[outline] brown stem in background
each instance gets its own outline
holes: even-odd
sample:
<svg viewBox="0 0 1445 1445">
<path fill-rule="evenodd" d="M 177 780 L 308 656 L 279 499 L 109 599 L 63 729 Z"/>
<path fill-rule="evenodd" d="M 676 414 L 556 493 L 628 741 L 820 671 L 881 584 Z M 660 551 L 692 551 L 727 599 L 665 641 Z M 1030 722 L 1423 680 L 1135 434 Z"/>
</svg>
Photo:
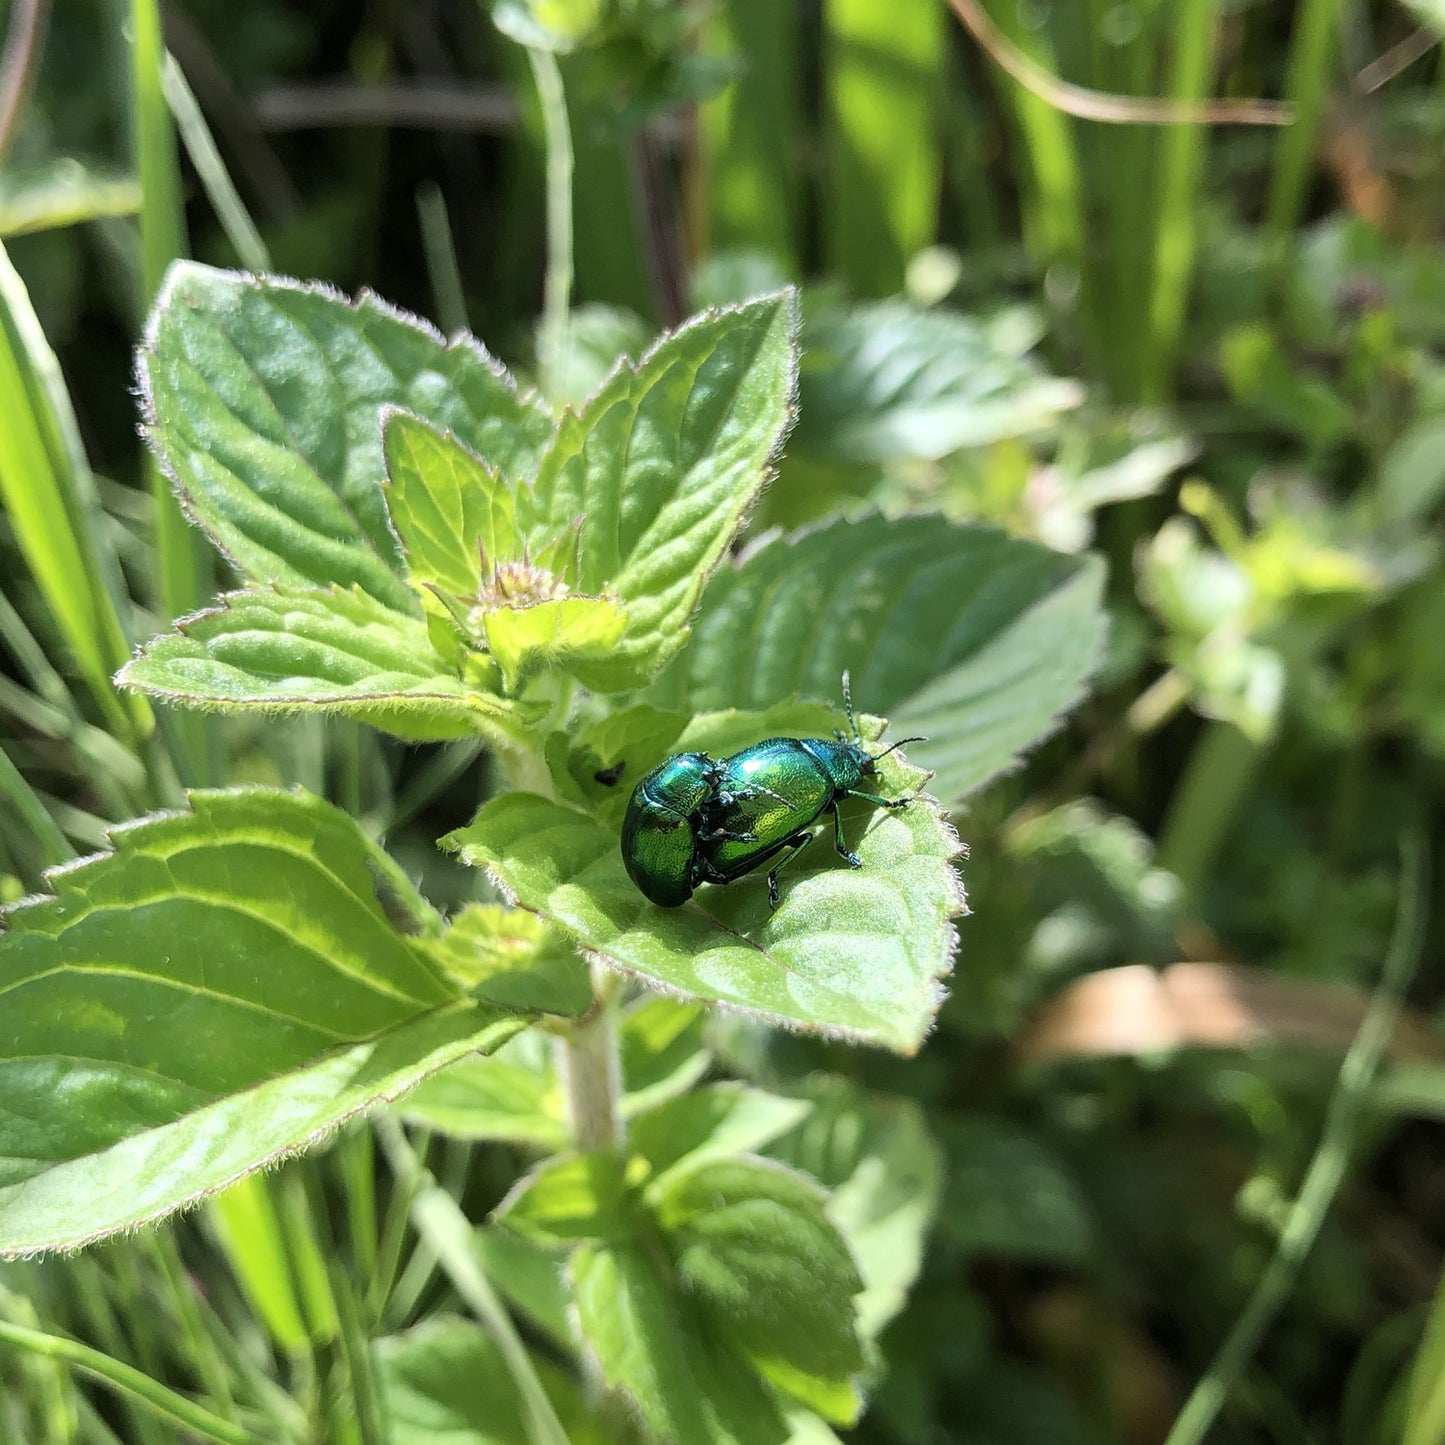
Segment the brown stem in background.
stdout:
<svg viewBox="0 0 1445 1445">
<path fill-rule="evenodd" d="M 0 61 L 0 163 L 6 154 L 35 71 L 49 9 L 48 0 L 15 0 L 10 20 L 3 57 Z"/>
<path fill-rule="evenodd" d="M 956 17 L 994 61 L 1023 87 L 1063 112 L 1084 119 L 1113 124 L 1289 125 L 1294 119 L 1292 108 L 1283 103 L 1260 99 L 1190 102 L 1115 94 L 1098 91 L 1063 81 L 1032 60 L 1006 37 L 977 0 L 947 0 Z"/>
<path fill-rule="evenodd" d="M 643 234 L 643 254 L 648 273 L 653 302 L 660 320 L 668 328 L 681 322 L 688 308 L 680 213 L 664 157 L 649 126 L 638 129 L 629 152 L 635 204 Z"/>
</svg>

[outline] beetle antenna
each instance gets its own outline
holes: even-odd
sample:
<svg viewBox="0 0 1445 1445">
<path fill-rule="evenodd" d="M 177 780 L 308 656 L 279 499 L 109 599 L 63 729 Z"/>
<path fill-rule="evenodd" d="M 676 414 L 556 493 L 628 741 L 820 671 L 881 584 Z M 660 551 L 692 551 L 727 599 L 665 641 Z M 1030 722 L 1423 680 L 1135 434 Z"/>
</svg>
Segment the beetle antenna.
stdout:
<svg viewBox="0 0 1445 1445">
<path fill-rule="evenodd" d="M 842 676 L 842 691 L 846 714 L 855 739 L 861 743 L 862 739 L 855 718 L 851 700 L 850 677 L 849 671 L 845 669 Z"/>
<path fill-rule="evenodd" d="M 906 744 L 914 742 L 927 742 L 927 738 L 920 736 L 910 737 L 898 740 L 872 759 L 875 763 Z"/>
</svg>

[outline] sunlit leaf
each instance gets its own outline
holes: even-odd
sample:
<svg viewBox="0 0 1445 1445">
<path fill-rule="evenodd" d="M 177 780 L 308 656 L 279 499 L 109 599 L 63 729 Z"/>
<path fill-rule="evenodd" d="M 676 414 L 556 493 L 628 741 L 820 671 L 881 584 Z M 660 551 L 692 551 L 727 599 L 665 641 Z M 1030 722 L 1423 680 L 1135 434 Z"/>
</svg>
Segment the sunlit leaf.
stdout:
<svg viewBox="0 0 1445 1445">
<path fill-rule="evenodd" d="M 958 840 L 934 807 L 924 800 L 888 813 L 857 803 L 844 804 L 845 835 L 864 863 L 857 871 L 843 866 L 826 838 L 813 844 L 783 876 L 780 907 L 770 911 L 762 871 L 725 887 L 704 886 L 683 908 L 661 909 L 644 900 L 624 870 L 617 833 L 576 809 L 526 793 L 513 793 L 486 803 L 472 824 L 444 840 L 468 861 L 487 868 L 523 906 L 544 915 L 609 964 L 673 993 L 739 1008 L 783 1024 L 865 1041 L 910 1054 L 919 1046 L 942 996 L 938 980 L 949 969 L 954 938 L 951 918 L 962 908 L 962 889 L 950 865 Z M 920 779 L 894 756 L 880 763 L 880 785 L 901 797 Z"/>
<path fill-rule="evenodd" d="M 185 705 L 216 708 L 325 709 L 355 717 L 414 740 L 470 736 L 478 731 L 508 734 L 522 731 L 541 716 L 543 709 L 470 687 L 435 650 L 424 622 L 386 607 L 359 589 L 305 590 L 274 586 L 222 596 L 221 605 L 179 620 L 176 631 L 149 642 L 118 676 L 118 682 Z"/>
<path fill-rule="evenodd" d="M 358 1110 L 399 1094 L 430 1072 L 470 1051 L 494 1049 L 519 1029 L 525 1017 L 472 1001 L 449 979 L 432 952 L 445 927 L 400 871 L 345 815 L 309 794 L 251 790 L 192 794 L 190 811 L 140 820 L 114 832 L 116 851 L 50 874 L 56 897 L 26 901 L 10 910 L 0 944 L 0 986 L 6 1022 L 0 1046 L 0 1255 L 68 1247 L 160 1217 L 321 1136 Z"/>
<path fill-rule="evenodd" d="M 535 550 L 580 520 L 574 591 L 617 596 L 627 613 L 627 633 L 606 659 L 589 660 L 577 670 L 586 685 L 607 691 L 635 687 L 650 678 L 686 641 L 688 622 L 706 581 L 768 476 L 769 468 L 791 420 L 796 370 L 796 297 L 785 291 L 718 313 L 705 313 L 662 338 L 638 364 L 621 364 L 580 412 L 565 411 L 539 467 L 535 486 L 518 497 L 519 523 Z"/>
<path fill-rule="evenodd" d="M 355 303 L 335 292 L 276 277 L 256 278 L 181 261 L 170 270 L 148 327 L 139 367 L 149 437 L 192 513 L 249 580 L 305 586 L 356 585 L 393 608 L 414 609 L 383 502 L 380 407 L 399 406 L 443 430 L 509 477 L 530 476 L 553 425 L 541 403 L 521 396 L 502 368 L 469 336 L 447 342 L 431 328 L 364 293 Z"/>
</svg>

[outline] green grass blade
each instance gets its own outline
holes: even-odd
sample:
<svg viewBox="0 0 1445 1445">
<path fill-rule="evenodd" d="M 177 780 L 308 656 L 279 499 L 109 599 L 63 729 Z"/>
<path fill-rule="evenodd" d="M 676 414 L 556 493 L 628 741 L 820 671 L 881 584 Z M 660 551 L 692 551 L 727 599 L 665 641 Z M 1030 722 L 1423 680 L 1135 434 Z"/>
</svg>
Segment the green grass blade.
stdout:
<svg viewBox="0 0 1445 1445">
<path fill-rule="evenodd" d="M 1142 378 L 1145 401 L 1158 403 L 1169 399 L 1193 268 L 1197 193 L 1208 130 L 1198 125 L 1176 124 L 1165 128 L 1160 144 L 1160 174 L 1154 248 L 1154 270 L 1149 313 L 1149 352 Z M 1200 100 L 1209 93 L 1214 72 L 1218 14 L 1216 0 L 1182 0 L 1176 19 L 1170 97 L 1184 103 Z"/>
<path fill-rule="evenodd" d="M 1401 1445 L 1438 1445 L 1445 1437 L 1445 1278 L 1442 1283 L 1433 1303 L 1411 1374 L 1406 1422 Z"/>
<path fill-rule="evenodd" d="M 123 737 L 135 731 L 133 715 L 128 714 L 110 683 L 110 675 L 129 655 L 123 632 L 110 600 L 96 582 L 98 567 L 76 522 L 79 507 L 72 478 L 66 478 L 49 446 L 39 410 L 41 401 L 7 306 L 0 299 L 0 412 L 6 419 L 0 431 L 0 496 L 20 547 L 73 661 L 110 725 Z M 0 250 L 0 266 L 9 264 Z"/>
<path fill-rule="evenodd" d="M 166 54 L 162 62 L 162 82 L 163 92 L 183 144 L 232 247 L 245 269 L 257 272 L 270 270 L 269 252 L 234 186 L 197 101 L 180 67 L 172 55 Z"/>
<path fill-rule="evenodd" d="M 436 182 L 429 181 L 416 188 L 415 199 L 422 245 L 435 308 L 434 320 L 449 337 L 469 328 L 465 295 L 445 197 Z"/>
<path fill-rule="evenodd" d="M 142 195 L 140 216 L 141 278 L 145 309 L 151 302 L 171 261 L 188 253 L 175 135 L 163 87 L 164 53 L 158 0 L 131 0 L 130 11 L 134 148 Z M 212 595 L 210 556 L 198 534 L 187 523 L 164 475 L 154 462 L 147 461 L 147 475 L 155 506 L 155 542 L 158 604 L 170 618 L 199 609 Z M 203 784 L 215 779 L 215 724 L 199 717 L 169 717 L 165 730 L 185 782 Z"/>
<path fill-rule="evenodd" d="M 294 1357 L 309 1353 L 309 1337 L 292 1280 L 284 1238 L 272 1194 L 271 1179 L 259 1172 L 241 1179 L 207 1202 L 208 1222 L 250 1306 L 285 1354 Z"/>
<path fill-rule="evenodd" d="M 874 0 L 830 0 L 825 9 L 826 104 L 831 166 L 827 245 L 830 263 L 861 295 L 885 295 L 901 290 L 908 258 L 935 240 L 941 163 L 935 120 L 944 67 L 945 7 L 921 0 L 906 5 L 882 6 Z"/>
<path fill-rule="evenodd" d="M 151 1378 L 142 1371 L 78 1342 L 0 1321 L 0 1341 L 43 1357 L 64 1361 L 78 1371 L 101 1381 L 134 1400 L 141 1401 L 161 1417 L 187 1429 L 203 1439 L 226 1445 L 252 1445 L 253 1436 L 243 1426 L 233 1424 Z"/>
<path fill-rule="evenodd" d="M 89 561 L 95 562 L 117 620 L 105 627 L 122 659 L 132 638 L 132 604 L 125 587 L 119 559 L 81 436 L 78 422 L 60 365 L 31 303 L 29 293 L 4 248 L 0 246 L 0 300 L 16 335 L 17 347 L 25 356 L 33 389 L 33 408 L 44 432 L 58 476 L 67 484 L 67 502 L 74 510 L 74 525 L 80 534 Z M 140 731 L 148 732 L 152 724 L 148 706 L 133 713 Z"/>
<path fill-rule="evenodd" d="M 22 850 L 19 856 L 37 864 L 26 881 L 32 887 L 40 885 L 40 871 L 75 857 L 76 853 L 51 815 L 4 749 L 0 749 L 0 801 L 8 803 L 34 838 L 36 848 Z"/>
<path fill-rule="evenodd" d="M 1285 100 L 1293 107 L 1294 122 L 1282 133 L 1276 154 L 1266 215 L 1266 233 L 1278 260 L 1282 258 L 1300 219 L 1337 45 L 1342 0 L 1304 0 L 1296 15 L 1288 67 Z"/>
<path fill-rule="evenodd" d="M 1402 842 L 1402 870 L 1395 926 L 1378 983 L 1363 1020 L 1341 1066 L 1318 1143 L 1298 1193 L 1285 1218 L 1276 1250 L 1205 1375 L 1200 1379 L 1166 1438 L 1165 1445 L 1203 1445 L 1231 1389 L 1237 1384 L 1297 1278 L 1298 1271 L 1315 1242 L 1343 1177 L 1369 1098 L 1376 1069 L 1395 1028 L 1402 999 L 1419 960 L 1430 905 L 1424 837 L 1414 834 Z"/>
<path fill-rule="evenodd" d="M 699 107 L 700 166 L 712 248 L 747 246 L 768 251 L 791 277 L 797 273 L 798 146 L 802 122 L 799 94 L 798 23 L 795 8 L 768 0 L 725 0 L 713 10 L 709 48 L 739 57 L 742 69 L 721 94 Z"/>
</svg>

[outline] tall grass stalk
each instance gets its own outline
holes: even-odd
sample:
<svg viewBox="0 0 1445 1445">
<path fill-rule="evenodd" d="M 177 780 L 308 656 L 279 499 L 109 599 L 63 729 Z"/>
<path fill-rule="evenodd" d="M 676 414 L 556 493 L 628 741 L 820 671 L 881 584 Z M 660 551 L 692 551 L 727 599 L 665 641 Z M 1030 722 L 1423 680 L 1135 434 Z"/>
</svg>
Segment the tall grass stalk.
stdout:
<svg viewBox="0 0 1445 1445">
<path fill-rule="evenodd" d="M 132 722 L 111 684 L 109 675 L 127 655 L 122 633 L 103 591 L 97 591 L 94 566 L 87 557 L 83 541 L 71 524 L 76 509 L 68 502 L 65 486 L 53 463 L 34 404 L 34 391 L 27 381 L 25 360 L 15 345 L 15 334 L 6 314 L 0 311 L 0 403 L 6 422 L 0 429 L 0 498 L 19 546 L 69 656 L 107 722 L 122 738 L 133 734 Z"/>
<path fill-rule="evenodd" d="M 936 117 L 944 70 L 944 6 L 924 0 L 880 6 L 873 0 L 829 0 L 824 8 L 829 166 L 826 244 L 830 267 L 862 295 L 884 295 L 901 289 L 909 257 L 936 239 L 941 156 Z"/>
<path fill-rule="evenodd" d="M 242 266 L 253 272 L 267 272 L 271 265 L 269 252 L 241 199 L 218 150 L 200 107 L 178 63 L 168 52 L 162 60 L 162 80 L 163 92 L 182 142 L 224 231 Z"/>
<path fill-rule="evenodd" d="M 1282 135 L 1277 147 L 1265 219 L 1265 234 L 1275 261 L 1282 262 L 1303 212 L 1306 188 L 1317 151 L 1317 141 L 1335 55 L 1343 0 L 1303 0 L 1297 12 L 1287 68 L 1286 99 L 1293 105 L 1295 121 Z"/>
<path fill-rule="evenodd" d="M 140 217 L 141 279 L 145 309 L 155 297 L 169 264 L 188 253 L 175 138 L 162 78 L 166 59 L 157 0 L 131 0 L 130 9 L 134 154 L 142 193 Z M 212 599 L 210 559 L 197 532 L 188 524 L 162 470 L 148 457 L 145 467 L 154 504 L 154 541 L 159 609 L 170 619 L 196 610 Z M 216 725 L 199 713 L 167 714 L 163 726 L 182 779 L 189 784 L 206 784 L 218 780 Z"/>
<path fill-rule="evenodd" d="M 1204 126 L 1180 123 L 1166 128 L 1159 146 L 1159 181 L 1153 247 L 1153 273 L 1148 315 L 1149 338 L 1148 357 L 1143 370 L 1143 399 L 1158 404 L 1171 398 L 1193 266 L 1199 183 L 1209 133 Z M 1200 100 L 1211 91 L 1216 65 L 1218 0 L 1181 0 L 1176 15 L 1169 97 L 1183 103 Z"/>
</svg>

